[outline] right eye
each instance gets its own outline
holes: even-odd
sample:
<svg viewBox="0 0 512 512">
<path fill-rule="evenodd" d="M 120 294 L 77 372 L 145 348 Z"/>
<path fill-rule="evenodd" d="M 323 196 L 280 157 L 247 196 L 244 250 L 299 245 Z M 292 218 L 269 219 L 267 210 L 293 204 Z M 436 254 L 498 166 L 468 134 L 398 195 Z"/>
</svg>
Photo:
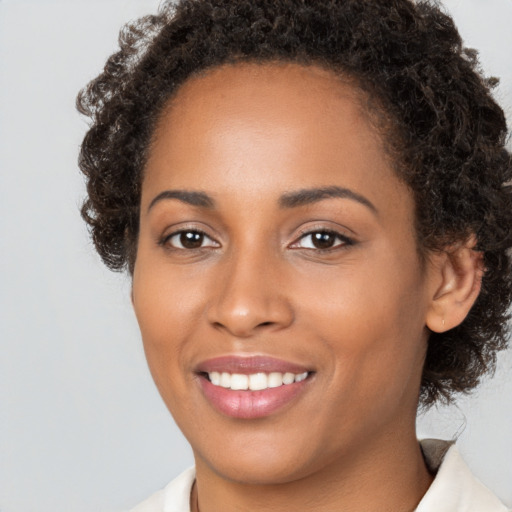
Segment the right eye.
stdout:
<svg viewBox="0 0 512 512">
<path fill-rule="evenodd" d="M 203 232 L 196 230 L 181 230 L 168 236 L 162 241 L 163 245 L 171 246 L 172 248 L 180 250 L 188 250 L 201 249 L 207 247 L 219 247 L 218 243 L 216 242 Z"/>
</svg>

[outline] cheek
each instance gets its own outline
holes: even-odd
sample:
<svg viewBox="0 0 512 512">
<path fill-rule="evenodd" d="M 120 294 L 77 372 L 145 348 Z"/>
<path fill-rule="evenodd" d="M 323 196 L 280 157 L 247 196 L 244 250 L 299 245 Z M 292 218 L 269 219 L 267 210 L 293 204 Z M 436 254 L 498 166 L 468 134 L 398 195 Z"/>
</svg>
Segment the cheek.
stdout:
<svg viewBox="0 0 512 512">
<path fill-rule="evenodd" d="M 178 388 L 186 386 L 185 377 L 190 378 L 190 372 L 183 371 L 187 360 L 186 352 L 189 340 L 194 330 L 199 324 L 203 308 L 204 282 L 197 278 L 183 277 L 184 272 L 171 271 L 164 265 L 157 265 L 141 251 L 136 264 L 133 279 L 133 303 L 142 338 L 147 361 L 152 375 L 159 390 L 167 403 L 170 396 L 180 392 Z"/>
<path fill-rule="evenodd" d="M 398 385 L 420 374 L 426 343 L 424 324 L 425 309 L 422 278 L 415 258 L 409 260 L 393 255 L 393 257 L 375 259 L 372 265 L 364 265 L 364 271 L 359 271 L 354 268 L 340 271 L 338 276 L 317 280 L 317 286 L 309 288 L 308 300 L 302 305 L 304 318 L 318 330 L 316 335 L 331 355 L 331 371 L 339 376 L 334 381 L 341 380 L 354 389 L 358 388 L 360 393 L 371 393 L 385 384 L 389 386 L 391 378 Z"/>
<path fill-rule="evenodd" d="M 186 336 L 188 330 L 200 314 L 205 292 L 207 286 L 204 281 L 205 273 L 190 266 L 171 266 L 154 250 L 149 250 L 142 246 L 139 250 L 133 278 L 133 296 L 134 308 L 145 343 L 149 342 L 162 350 L 166 347 L 170 349 L 176 348 L 174 341 Z"/>
</svg>

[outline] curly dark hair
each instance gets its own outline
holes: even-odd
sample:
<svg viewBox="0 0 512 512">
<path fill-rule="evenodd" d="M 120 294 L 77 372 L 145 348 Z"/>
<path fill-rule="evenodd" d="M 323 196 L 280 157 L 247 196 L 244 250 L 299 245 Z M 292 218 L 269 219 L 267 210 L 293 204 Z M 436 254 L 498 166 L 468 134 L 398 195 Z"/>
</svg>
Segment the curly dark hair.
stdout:
<svg viewBox="0 0 512 512">
<path fill-rule="evenodd" d="M 88 197 L 83 204 L 82 216 L 89 225 L 97 251 L 110 269 L 133 272 L 137 246 L 141 182 L 150 139 L 163 106 L 186 79 L 207 69 L 227 63 L 282 61 L 319 65 L 355 81 L 368 98 L 368 109 L 377 111 L 383 137 L 399 177 L 411 188 L 416 204 L 416 229 L 420 253 L 425 255 L 476 234 L 478 251 L 483 252 L 485 268 L 481 293 L 463 324 L 447 332 L 430 334 L 419 403 L 426 408 L 437 401 L 450 402 L 457 392 L 467 392 L 476 386 L 484 374 L 494 371 L 497 351 L 506 348 L 508 311 L 512 298 L 511 254 L 512 238 L 512 159 L 505 147 L 507 131 L 505 116 L 490 94 L 498 80 L 481 76 L 476 51 L 464 47 L 452 19 L 434 2 L 416 2 L 406 0 L 183 0 L 165 3 L 156 15 L 146 16 L 124 27 L 119 35 L 120 50 L 109 58 L 103 72 L 78 94 L 78 111 L 90 117 L 93 122 L 83 141 L 78 165 L 86 177 Z"/>
</svg>

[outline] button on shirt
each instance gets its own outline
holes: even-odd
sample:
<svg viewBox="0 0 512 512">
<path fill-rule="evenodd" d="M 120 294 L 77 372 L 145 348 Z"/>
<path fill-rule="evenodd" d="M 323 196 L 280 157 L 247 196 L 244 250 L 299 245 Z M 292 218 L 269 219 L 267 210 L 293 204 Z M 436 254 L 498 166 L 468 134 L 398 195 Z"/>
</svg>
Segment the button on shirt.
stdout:
<svg viewBox="0 0 512 512">
<path fill-rule="evenodd" d="M 434 481 L 414 512 L 511 512 L 493 493 L 474 477 L 460 455 L 456 447 L 452 442 L 428 439 L 420 442 L 425 461 L 430 471 L 436 474 Z M 189 468 L 164 488 L 156 493 L 129 512 L 190 512 L 190 494 L 195 478 L 195 468 Z"/>
</svg>

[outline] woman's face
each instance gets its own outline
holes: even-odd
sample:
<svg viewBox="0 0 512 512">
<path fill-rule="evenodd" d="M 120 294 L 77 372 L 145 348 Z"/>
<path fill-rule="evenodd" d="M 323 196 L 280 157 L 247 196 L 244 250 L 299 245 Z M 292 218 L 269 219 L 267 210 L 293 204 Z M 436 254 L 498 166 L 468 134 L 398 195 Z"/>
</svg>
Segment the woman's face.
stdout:
<svg viewBox="0 0 512 512">
<path fill-rule="evenodd" d="M 198 468 L 209 468 L 224 477 L 237 481 L 258 483 L 290 481 L 358 457 L 364 447 L 376 446 L 393 436 L 412 435 L 427 337 L 424 321 L 431 294 L 428 265 L 421 267 L 415 242 L 413 202 L 409 189 L 395 176 L 378 136 L 361 110 L 357 91 L 324 69 L 288 64 L 240 64 L 214 69 L 185 83 L 163 113 L 154 135 L 143 183 L 138 249 L 133 279 L 133 300 L 151 373 L 165 402 L 193 448 Z"/>
</svg>

